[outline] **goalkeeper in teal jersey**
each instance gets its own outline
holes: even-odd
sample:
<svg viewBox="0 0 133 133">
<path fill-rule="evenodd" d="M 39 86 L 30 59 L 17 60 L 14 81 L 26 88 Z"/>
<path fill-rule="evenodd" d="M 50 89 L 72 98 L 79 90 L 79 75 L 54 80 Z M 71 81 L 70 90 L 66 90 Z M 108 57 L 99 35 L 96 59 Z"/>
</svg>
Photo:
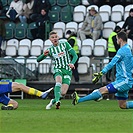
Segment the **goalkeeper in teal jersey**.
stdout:
<svg viewBox="0 0 133 133">
<path fill-rule="evenodd" d="M 120 48 L 114 57 L 108 65 L 103 68 L 101 72 L 97 73 L 94 74 L 94 76 L 93 83 L 97 83 L 99 79 L 100 79 L 102 75 L 107 73 L 115 64 L 116 66 L 116 80 L 108 85 L 95 90 L 90 94 L 84 97 L 80 98 L 76 92 L 73 95 L 73 104 L 76 105 L 77 103 L 81 103 L 81 102 L 93 100 L 98 101 L 101 99 L 103 94 L 108 94 L 115 93 L 115 95 L 118 101 L 119 107 L 122 109 L 133 109 L 133 101 L 127 101 L 128 97 L 128 93 L 130 89 L 132 89 L 133 84 L 133 80 L 132 76 L 133 72 L 133 59 L 131 50 L 128 44 L 127 43 L 127 36 L 125 32 L 119 32 L 117 35 L 117 42 L 120 46 Z"/>
<path fill-rule="evenodd" d="M 37 60 L 39 62 L 46 58 L 48 56 L 54 60 L 54 73 L 53 71 L 54 78 L 56 82 L 54 89 L 54 93 L 55 99 L 52 99 L 48 105 L 47 104 L 46 109 L 51 109 L 51 108 L 56 102 L 56 109 L 59 109 L 60 107 L 60 98 L 66 94 L 70 84 L 72 75 L 72 69 L 76 68 L 73 66 L 78 58 L 78 57 L 76 53 L 68 42 L 59 42 L 59 38 L 56 32 L 55 31 L 51 31 L 49 35 L 49 38 L 53 45 L 46 50 L 45 50 L 43 54 L 38 57 Z M 72 60 L 71 58 L 72 55 Z"/>
</svg>

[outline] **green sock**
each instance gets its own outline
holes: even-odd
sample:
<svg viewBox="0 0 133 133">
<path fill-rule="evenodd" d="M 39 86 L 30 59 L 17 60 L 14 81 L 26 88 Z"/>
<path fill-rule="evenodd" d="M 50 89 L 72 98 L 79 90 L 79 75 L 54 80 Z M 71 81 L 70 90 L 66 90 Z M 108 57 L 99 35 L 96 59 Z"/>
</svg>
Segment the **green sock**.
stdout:
<svg viewBox="0 0 133 133">
<path fill-rule="evenodd" d="M 61 83 L 56 83 L 54 90 L 54 93 L 56 102 L 58 102 L 60 99 L 60 93 Z"/>
<path fill-rule="evenodd" d="M 52 104 L 55 104 L 56 103 L 56 99 L 54 99 L 53 101 L 52 99 Z"/>
</svg>

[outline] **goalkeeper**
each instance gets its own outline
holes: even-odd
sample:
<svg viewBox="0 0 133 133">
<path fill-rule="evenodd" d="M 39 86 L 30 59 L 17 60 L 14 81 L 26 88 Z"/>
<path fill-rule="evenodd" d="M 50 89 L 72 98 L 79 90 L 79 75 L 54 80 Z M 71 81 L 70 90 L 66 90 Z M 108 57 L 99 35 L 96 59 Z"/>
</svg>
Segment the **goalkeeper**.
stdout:
<svg viewBox="0 0 133 133">
<path fill-rule="evenodd" d="M 131 88 L 132 90 L 133 80 L 132 76 L 133 70 L 133 59 L 130 47 L 129 46 L 127 43 L 127 36 L 125 32 L 119 32 L 117 35 L 117 42 L 119 46 L 120 44 L 120 48 L 114 57 L 108 65 L 104 67 L 102 71 L 98 73 L 95 73 L 92 81 L 95 85 L 104 73 L 105 75 L 115 64 L 116 66 L 116 80 L 108 85 L 95 90 L 90 94 L 84 97 L 80 98 L 76 92 L 74 92 L 73 97 L 73 104 L 75 105 L 82 102 L 87 101 L 93 100 L 97 101 L 101 99 L 103 94 L 108 94 L 115 93 L 115 95 L 118 101 L 119 107 L 122 109 L 133 109 L 133 101 L 127 101 L 128 97 L 128 93 Z"/>
</svg>

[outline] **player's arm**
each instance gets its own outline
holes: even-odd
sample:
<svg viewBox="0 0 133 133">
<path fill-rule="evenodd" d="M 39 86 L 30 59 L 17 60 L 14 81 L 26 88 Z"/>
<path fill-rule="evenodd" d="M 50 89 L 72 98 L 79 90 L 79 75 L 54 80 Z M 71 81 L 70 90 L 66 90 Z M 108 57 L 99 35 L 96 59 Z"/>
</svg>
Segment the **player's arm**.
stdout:
<svg viewBox="0 0 133 133">
<path fill-rule="evenodd" d="M 48 56 L 49 52 L 49 50 L 45 50 L 44 53 L 37 58 L 37 62 L 39 62 L 46 58 Z"/>
<path fill-rule="evenodd" d="M 71 69 L 75 69 L 75 66 L 74 65 L 78 58 L 77 54 L 76 53 L 69 43 L 67 41 L 66 43 L 66 49 L 68 50 L 69 54 L 73 55 L 72 56 L 72 60 L 70 64 L 68 64 Z"/>
<path fill-rule="evenodd" d="M 103 70 L 97 73 L 95 73 L 93 74 L 94 78 L 92 80 L 93 83 L 96 84 L 102 76 L 104 74 L 105 74 L 117 63 L 121 58 L 120 54 L 116 54 L 109 64 L 102 69 Z"/>
<path fill-rule="evenodd" d="M 102 73 L 105 74 L 112 68 L 114 67 L 112 66 L 116 66 L 115 65 L 121 58 L 122 57 L 118 54 L 116 54 L 112 59 L 110 63 L 105 66 L 102 70 Z"/>
</svg>

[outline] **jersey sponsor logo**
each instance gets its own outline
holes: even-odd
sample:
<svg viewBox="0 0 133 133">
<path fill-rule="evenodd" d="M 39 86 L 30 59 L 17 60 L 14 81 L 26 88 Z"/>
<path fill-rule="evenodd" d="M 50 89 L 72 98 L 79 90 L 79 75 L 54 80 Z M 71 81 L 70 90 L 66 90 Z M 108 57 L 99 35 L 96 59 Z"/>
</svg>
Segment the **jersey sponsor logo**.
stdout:
<svg viewBox="0 0 133 133">
<path fill-rule="evenodd" d="M 56 54 L 53 53 L 53 57 L 55 58 L 59 58 L 63 56 L 65 56 L 65 52 L 61 52 Z"/>
</svg>

